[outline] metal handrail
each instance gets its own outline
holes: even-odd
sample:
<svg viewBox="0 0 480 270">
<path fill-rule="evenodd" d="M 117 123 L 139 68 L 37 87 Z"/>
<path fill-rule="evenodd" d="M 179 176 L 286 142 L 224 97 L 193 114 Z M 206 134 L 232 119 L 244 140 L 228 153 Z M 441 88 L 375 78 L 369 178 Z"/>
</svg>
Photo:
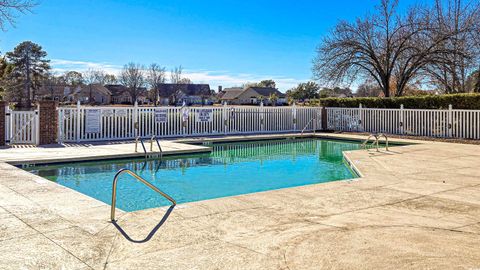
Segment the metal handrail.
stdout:
<svg viewBox="0 0 480 270">
<path fill-rule="evenodd" d="M 365 148 L 369 141 L 372 137 L 376 139 L 371 144 L 376 146 L 376 150 L 378 153 L 379 149 L 379 143 L 380 137 L 385 137 L 386 141 L 386 151 L 389 151 L 388 146 L 388 139 L 387 135 L 382 133 L 377 133 L 379 134 L 370 134 L 368 138 L 362 143 L 362 148 L 366 149 Z"/>
<path fill-rule="evenodd" d="M 138 152 L 138 142 L 140 141 L 145 154 L 145 159 L 147 156 L 147 151 L 144 144 L 143 139 L 139 136 L 137 136 L 135 140 L 135 152 Z"/>
<path fill-rule="evenodd" d="M 386 140 L 386 151 L 389 151 L 388 147 L 389 145 L 389 140 L 386 134 L 382 133 L 380 133 L 379 135 L 378 133 L 377 146 L 378 149 L 378 142 L 380 138 L 380 137 L 384 137 Z"/>
<path fill-rule="evenodd" d="M 372 142 L 372 146 L 374 144 L 376 144 L 377 140 L 377 138 L 375 134 L 370 134 L 368 138 L 362 143 L 362 148 L 366 148 L 366 146 L 368 143 L 371 137 L 372 139 L 372 137 L 376 139 Z"/>
<path fill-rule="evenodd" d="M 172 204 L 174 206 L 176 205 L 176 201 L 171 197 L 162 191 L 152 184 L 142 178 L 136 174 L 132 171 L 128 169 L 122 168 L 124 169 L 119 170 L 116 174 L 113 181 L 112 192 L 111 214 L 111 221 L 114 222 L 115 220 L 116 198 L 117 184 L 119 176 L 124 173 L 127 173 L 135 178 L 144 184 L 164 197 L 169 200 Z"/>
<path fill-rule="evenodd" d="M 164 156 L 163 155 L 163 151 L 157 137 L 155 135 L 151 137 L 150 144 L 150 151 L 153 152 L 153 141 L 155 140 L 160 152 L 160 157 Z"/>
<path fill-rule="evenodd" d="M 311 118 L 304 127 L 301 132 L 301 136 L 302 134 L 303 136 L 304 132 L 312 121 L 316 120 L 318 118 L 315 116 Z M 314 127 L 314 134 L 316 131 L 316 122 L 314 122 L 315 126 Z"/>
</svg>

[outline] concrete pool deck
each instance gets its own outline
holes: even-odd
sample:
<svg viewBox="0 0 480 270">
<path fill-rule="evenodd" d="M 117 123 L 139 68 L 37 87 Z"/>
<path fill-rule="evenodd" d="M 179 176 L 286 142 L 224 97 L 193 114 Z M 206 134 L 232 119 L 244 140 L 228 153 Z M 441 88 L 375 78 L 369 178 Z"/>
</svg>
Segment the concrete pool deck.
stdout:
<svg viewBox="0 0 480 270">
<path fill-rule="evenodd" d="M 6 162 L 10 164 L 33 164 L 63 162 L 72 162 L 77 161 L 126 158 L 140 158 L 146 156 L 139 142 L 137 146 L 137 152 L 135 152 L 135 142 L 114 142 L 112 143 L 92 143 L 53 145 L 49 145 L 41 147 L 29 146 L 18 146 L 10 148 L 0 149 L 0 162 Z M 188 154 L 193 153 L 210 152 L 212 148 L 199 145 L 194 145 L 161 140 L 160 144 L 164 155 Z M 145 147 L 148 154 L 159 153 L 158 147 L 154 142 L 153 151 L 150 151 L 150 143 L 145 140 Z"/>
<path fill-rule="evenodd" d="M 420 141 L 415 145 L 400 146 L 379 152 L 362 150 L 345 152 L 346 156 L 364 177 L 351 181 L 339 181 L 177 205 L 172 211 L 165 207 L 128 213 L 117 211 L 118 224 L 125 233 L 121 234 L 114 225 L 108 222 L 110 207 L 94 199 L 24 171 L 4 162 L 0 164 L 0 269 L 330 269 L 480 269 L 480 146 Z M 349 134 L 321 134 L 322 137 L 349 138 L 365 138 Z M 158 230 L 149 240 L 149 235 L 157 226 Z M 130 242 L 125 235 L 132 239 L 143 243 Z M 168 217 L 158 229 L 166 213 Z M 77 148 L 70 148 L 70 152 L 76 152 Z"/>
</svg>

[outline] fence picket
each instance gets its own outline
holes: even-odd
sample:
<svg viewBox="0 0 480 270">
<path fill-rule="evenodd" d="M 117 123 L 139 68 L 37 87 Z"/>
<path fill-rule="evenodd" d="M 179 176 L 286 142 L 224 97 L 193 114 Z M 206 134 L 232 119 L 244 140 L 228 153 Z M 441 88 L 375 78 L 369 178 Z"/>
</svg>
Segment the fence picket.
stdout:
<svg viewBox="0 0 480 270">
<path fill-rule="evenodd" d="M 460 138 L 471 139 L 480 139 L 480 111 L 472 110 L 457 110 L 450 108 L 446 110 L 402 109 L 387 109 L 361 108 L 326 108 L 327 114 L 327 127 L 332 130 L 339 131 L 361 131 L 373 133 L 382 133 L 412 135 L 419 136 Z M 356 123 L 361 123 L 355 128 Z"/>
<path fill-rule="evenodd" d="M 7 108 L 6 112 L 5 127 L 6 128 L 5 137 L 6 142 L 12 144 L 38 144 L 38 111 L 12 111 Z"/>
<path fill-rule="evenodd" d="M 297 129 L 303 129 L 307 124 L 306 131 L 312 131 L 315 126 L 320 126 L 321 120 L 321 108 L 315 107 L 265 107 L 228 106 L 216 107 L 198 107 L 186 108 L 189 112 L 188 119 L 184 124 L 182 118 L 182 108 L 176 107 L 131 107 L 127 108 L 121 107 L 91 107 L 100 110 L 100 133 L 86 133 L 86 110 L 91 108 L 77 105 L 77 107 L 64 107 L 58 108 L 59 118 L 59 142 L 74 142 L 134 139 L 136 133 L 145 139 L 153 135 L 161 137 L 202 136 L 228 134 L 243 134 L 293 132 Z M 167 122 L 155 122 L 155 109 L 168 110 Z M 212 110 L 212 121 L 200 121 L 197 114 L 204 109 Z M 138 122 L 138 130 L 135 129 L 135 122 Z M 311 120 L 317 118 L 316 124 Z"/>
</svg>

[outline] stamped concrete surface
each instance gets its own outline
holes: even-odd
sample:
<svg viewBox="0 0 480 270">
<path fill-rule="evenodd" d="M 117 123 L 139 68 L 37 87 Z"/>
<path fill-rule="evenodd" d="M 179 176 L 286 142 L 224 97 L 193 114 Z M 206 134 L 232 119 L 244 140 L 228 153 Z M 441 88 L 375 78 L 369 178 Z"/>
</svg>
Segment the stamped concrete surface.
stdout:
<svg viewBox="0 0 480 270">
<path fill-rule="evenodd" d="M 480 150 L 480 146 L 442 143 L 423 143 L 415 145 L 392 147 L 389 152 L 360 150 L 344 153 L 349 160 L 364 176 L 353 181 L 339 181 L 177 205 L 173 210 L 166 207 L 127 213 L 117 211 L 118 225 L 122 232 L 109 221 L 109 206 L 69 189 L 25 172 L 6 163 L 0 163 L 0 269 L 480 269 Z"/>
</svg>

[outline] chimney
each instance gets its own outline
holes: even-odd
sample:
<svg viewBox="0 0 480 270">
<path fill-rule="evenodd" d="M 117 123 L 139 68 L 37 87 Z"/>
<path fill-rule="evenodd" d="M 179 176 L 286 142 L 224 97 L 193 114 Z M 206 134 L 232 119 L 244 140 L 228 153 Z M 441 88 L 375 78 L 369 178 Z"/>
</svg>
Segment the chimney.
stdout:
<svg viewBox="0 0 480 270">
<path fill-rule="evenodd" d="M 219 86 L 218 87 L 218 91 L 219 93 L 222 92 L 223 88 L 221 85 Z"/>
</svg>

